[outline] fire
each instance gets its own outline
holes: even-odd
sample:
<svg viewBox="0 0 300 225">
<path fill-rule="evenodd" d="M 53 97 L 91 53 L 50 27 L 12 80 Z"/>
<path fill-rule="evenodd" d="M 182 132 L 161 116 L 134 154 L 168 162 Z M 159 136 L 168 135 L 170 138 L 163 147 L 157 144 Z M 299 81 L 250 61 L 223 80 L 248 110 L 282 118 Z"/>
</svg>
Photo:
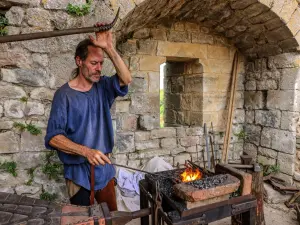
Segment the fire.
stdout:
<svg viewBox="0 0 300 225">
<path fill-rule="evenodd" d="M 201 179 L 202 175 L 199 169 L 192 170 L 194 169 L 190 168 L 186 168 L 184 172 L 181 174 L 181 178 L 183 182 L 188 182 L 193 181 L 199 179 Z"/>
</svg>

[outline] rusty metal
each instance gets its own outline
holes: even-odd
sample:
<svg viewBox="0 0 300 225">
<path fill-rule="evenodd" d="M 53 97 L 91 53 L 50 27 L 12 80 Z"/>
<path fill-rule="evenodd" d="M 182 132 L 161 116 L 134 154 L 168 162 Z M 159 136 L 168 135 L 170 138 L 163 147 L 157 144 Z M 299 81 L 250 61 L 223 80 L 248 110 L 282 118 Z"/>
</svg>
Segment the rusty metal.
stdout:
<svg viewBox="0 0 300 225">
<path fill-rule="evenodd" d="M 109 30 L 114 26 L 117 21 L 119 14 L 120 8 L 119 8 L 116 15 L 114 19 L 111 23 L 98 27 L 93 27 L 77 28 L 61 30 L 50 31 L 33 33 L 25 34 L 13 35 L 1 36 L 0 39 L 0 43 L 13 42 L 29 40 L 47 38 L 61 36 L 77 34 L 86 33 L 97 32 L 101 32 Z"/>
</svg>

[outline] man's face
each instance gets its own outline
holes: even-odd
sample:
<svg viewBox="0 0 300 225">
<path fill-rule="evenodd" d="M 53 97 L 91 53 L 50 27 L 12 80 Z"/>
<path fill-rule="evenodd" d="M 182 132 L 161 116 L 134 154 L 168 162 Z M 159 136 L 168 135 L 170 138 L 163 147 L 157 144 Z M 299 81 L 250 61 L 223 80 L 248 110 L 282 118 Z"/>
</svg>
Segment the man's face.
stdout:
<svg viewBox="0 0 300 225">
<path fill-rule="evenodd" d="M 92 83 L 97 82 L 100 80 L 101 72 L 104 59 L 103 54 L 103 52 L 101 48 L 90 46 L 88 46 L 88 55 L 86 59 L 87 60 L 81 61 L 81 67 L 80 65 L 82 75 L 84 76 L 86 80 Z"/>
</svg>

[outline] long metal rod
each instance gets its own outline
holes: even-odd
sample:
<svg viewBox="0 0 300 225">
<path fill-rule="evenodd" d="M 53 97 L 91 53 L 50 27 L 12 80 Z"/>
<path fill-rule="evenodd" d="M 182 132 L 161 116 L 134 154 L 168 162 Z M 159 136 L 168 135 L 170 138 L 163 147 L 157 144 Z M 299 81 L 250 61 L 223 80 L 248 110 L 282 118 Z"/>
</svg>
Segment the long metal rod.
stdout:
<svg viewBox="0 0 300 225">
<path fill-rule="evenodd" d="M 154 173 L 153 173 L 146 171 L 130 167 L 127 166 L 114 163 L 111 164 L 114 165 L 118 167 L 121 167 L 133 170 L 144 173 L 155 176 L 157 176 L 161 177 L 165 179 L 170 179 L 176 181 L 176 183 L 182 183 L 182 181 L 176 178 L 169 177 Z"/>
<path fill-rule="evenodd" d="M 73 34 L 88 33 L 106 31 L 112 28 L 115 24 L 118 18 L 120 8 L 119 8 L 115 17 L 113 21 L 109 24 L 104 25 L 99 27 L 93 27 L 77 28 L 61 30 L 50 31 L 33 33 L 26 34 L 12 35 L 4 36 L 0 36 L 0 43 L 12 42 L 30 40 L 37 39 L 54 37 L 58 36 L 73 35 Z"/>
</svg>

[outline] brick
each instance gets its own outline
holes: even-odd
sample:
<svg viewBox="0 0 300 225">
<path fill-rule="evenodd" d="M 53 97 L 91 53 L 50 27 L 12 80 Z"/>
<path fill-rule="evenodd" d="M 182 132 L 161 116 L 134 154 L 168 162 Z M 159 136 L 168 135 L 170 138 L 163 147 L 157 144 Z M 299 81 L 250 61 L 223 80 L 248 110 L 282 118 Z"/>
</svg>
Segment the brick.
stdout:
<svg viewBox="0 0 300 225">
<path fill-rule="evenodd" d="M 295 98 L 295 92 L 293 91 L 284 91 L 274 90 L 270 90 L 269 92 L 268 90 L 267 103 L 267 108 L 270 109 L 276 109 L 293 111 L 298 106 L 294 104 Z"/>
<path fill-rule="evenodd" d="M 200 144 L 199 141 L 199 137 L 195 136 L 189 136 L 187 137 L 181 138 L 180 140 L 180 144 L 184 147 L 197 146 L 195 145 Z"/>
<path fill-rule="evenodd" d="M 177 142 L 176 138 L 162 138 L 161 141 L 161 147 L 164 148 L 173 148 L 177 147 Z"/>
<path fill-rule="evenodd" d="M 151 139 L 150 138 L 150 132 L 146 131 L 137 131 L 139 132 L 135 132 L 135 142 L 143 141 Z"/>
<path fill-rule="evenodd" d="M 146 114 L 139 117 L 139 127 L 143 130 L 149 130 L 156 129 L 160 127 L 160 119 L 159 114 L 152 115 L 150 114 Z"/>
<path fill-rule="evenodd" d="M 279 128 L 280 126 L 281 116 L 281 112 L 278 110 L 267 110 L 269 111 L 263 110 L 256 110 L 255 113 L 255 123 L 260 125 L 268 127 Z"/>
<path fill-rule="evenodd" d="M 147 141 L 137 142 L 135 143 L 136 149 L 137 150 L 141 150 L 152 149 L 159 148 L 159 140 L 149 140 Z"/>
</svg>

